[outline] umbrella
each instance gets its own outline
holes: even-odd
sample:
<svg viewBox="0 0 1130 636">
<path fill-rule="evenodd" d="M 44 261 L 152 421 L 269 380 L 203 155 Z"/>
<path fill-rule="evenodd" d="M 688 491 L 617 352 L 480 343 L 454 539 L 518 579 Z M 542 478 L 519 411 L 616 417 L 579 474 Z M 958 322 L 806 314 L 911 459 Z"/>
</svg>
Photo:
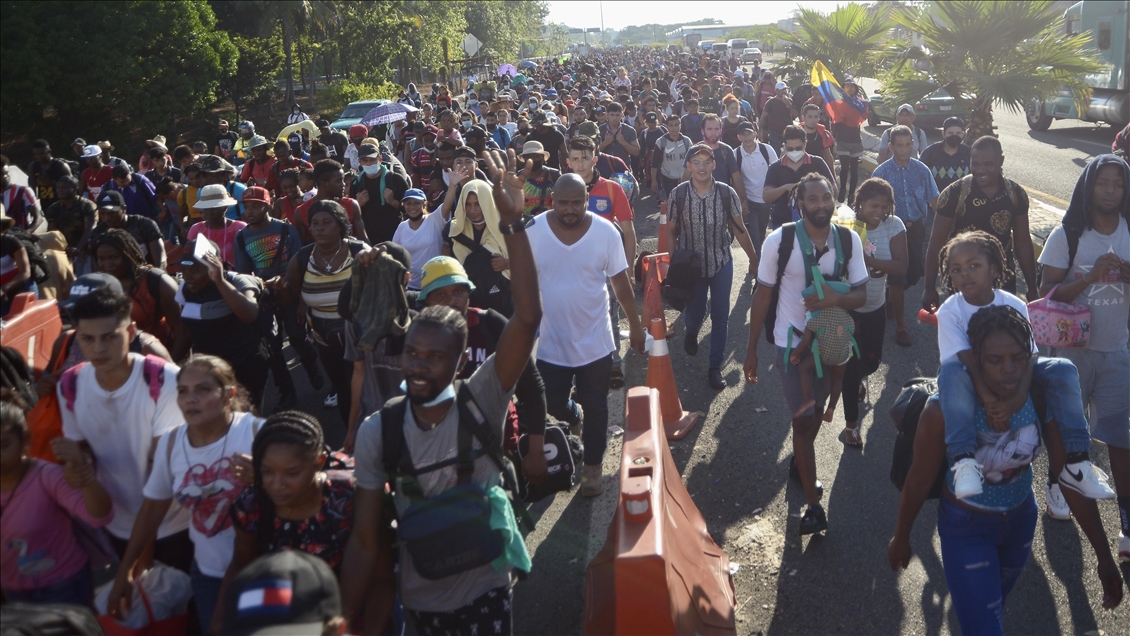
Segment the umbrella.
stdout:
<svg viewBox="0 0 1130 636">
<path fill-rule="evenodd" d="M 538 66 L 535 62 L 528 60 L 521 62 L 518 66 L 522 68 L 535 68 Z"/>
<path fill-rule="evenodd" d="M 360 121 L 361 124 L 370 127 L 395 122 L 406 118 L 406 114 L 412 112 L 418 112 L 418 109 L 413 106 L 397 102 L 393 102 L 380 105 L 369 111 Z"/>
<path fill-rule="evenodd" d="M 507 63 L 499 66 L 498 69 L 498 75 L 500 76 L 508 74 L 512 77 L 518 75 L 518 72 L 514 65 Z"/>
</svg>

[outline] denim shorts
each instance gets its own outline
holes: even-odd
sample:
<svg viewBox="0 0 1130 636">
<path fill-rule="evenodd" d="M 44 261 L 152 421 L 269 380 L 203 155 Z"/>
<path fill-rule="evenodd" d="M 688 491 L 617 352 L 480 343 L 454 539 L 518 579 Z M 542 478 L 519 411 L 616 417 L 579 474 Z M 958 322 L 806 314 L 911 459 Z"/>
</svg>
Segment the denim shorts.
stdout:
<svg viewBox="0 0 1130 636">
<path fill-rule="evenodd" d="M 799 366 L 787 362 L 786 348 L 776 346 L 775 366 L 781 381 L 781 386 L 790 412 L 794 417 L 804 402 L 804 394 L 801 382 L 801 372 Z M 830 385 L 828 375 L 818 379 L 814 369 L 811 373 L 813 386 L 812 392 L 816 405 L 805 410 L 802 416 L 812 416 L 818 411 L 823 414 L 824 404 L 829 394 Z M 802 362 L 811 354 L 811 349 L 805 356 Z M 795 337 L 794 343 L 800 339 Z"/>
<path fill-rule="evenodd" d="M 1061 348 L 1053 350 L 1053 354 L 1071 361 L 1078 368 L 1083 404 L 1087 411 L 1091 437 L 1116 448 L 1130 449 L 1130 392 L 1127 388 L 1130 383 L 1130 351 L 1124 349 L 1111 352 L 1103 352 L 1080 348 Z"/>
</svg>

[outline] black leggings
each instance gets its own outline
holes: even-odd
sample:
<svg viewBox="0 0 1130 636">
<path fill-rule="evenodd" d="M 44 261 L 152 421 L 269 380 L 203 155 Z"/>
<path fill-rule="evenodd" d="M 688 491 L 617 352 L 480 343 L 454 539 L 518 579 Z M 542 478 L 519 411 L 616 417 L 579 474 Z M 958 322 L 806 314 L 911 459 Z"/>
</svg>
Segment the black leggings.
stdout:
<svg viewBox="0 0 1130 636">
<path fill-rule="evenodd" d="M 348 423 L 349 413 L 351 402 L 351 387 L 354 362 L 345 359 L 344 342 L 344 331 L 333 331 L 328 333 L 319 335 L 325 340 L 326 344 L 317 343 L 318 355 L 330 379 L 332 390 L 338 396 L 338 409 L 343 423 Z"/>
<path fill-rule="evenodd" d="M 840 164 L 839 181 L 839 190 L 838 201 L 843 202 L 848 201 L 853 202 L 855 192 L 858 186 L 860 158 L 846 155 L 839 155 Z M 848 182 L 850 176 L 850 188 Z"/>
<path fill-rule="evenodd" d="M 844 373 L 842 399 L 844 417 L 847 422 L 859 422 L 859 414 L 858 395 L 860 386 L 865 378 L 877 370 L 881 362 L 886 323 L 885 305 L 873 311 L 864 313 L 851 312 L 856 324 L 854 336 L 862 357 L 850 357 Z"/>
</svg>

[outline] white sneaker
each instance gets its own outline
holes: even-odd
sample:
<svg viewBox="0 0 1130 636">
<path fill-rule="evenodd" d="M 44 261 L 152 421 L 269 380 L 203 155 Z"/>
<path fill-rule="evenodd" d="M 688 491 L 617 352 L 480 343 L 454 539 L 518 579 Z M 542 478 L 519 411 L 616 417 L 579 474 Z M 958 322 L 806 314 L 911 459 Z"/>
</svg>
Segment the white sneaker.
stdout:
<svg viewBox="0 0 1130 636">
<path fill-rule="evenodd" d="M 327 395 L 324 401 L 324 407 L 329 408 L 336 408 L 338 405 L 338 395 L 335 393 Z"/>
<path fill-rule="evenodd" d="M 1125 535 L 1120 535 L 1118 545 L 1118 558 L 1121 563 L 1130 563 L 1130 538 Z"/>
<path fill-rule="evenodd" d="M 1045 485 L 1046 499 L 1046 512 L 1049 517 L 1059 520 L 1070 520 L 1071 516 L 1071 511 L 1063 495 L 1059 483 Z"/>
<path fill-rule="evenodd" d="M 1116 499 L 1116 492 L 1109 486 L 1108 477 L 1102 470 L 1096 467 L 1089 461 L 1084 461 L 1065 465 L 1058 482 L 1064 487 L 1070 488 L 1091 499 Z"/>
<path fill-rule="evenodd" d="M 972 458 L 966 458 L 956 462 L 952 469 L 955 473 L 954 480 L 954 493 L 957 498 L 966 498 L 983 493 L 983 479 L 982 466 Z"/>
</svg>

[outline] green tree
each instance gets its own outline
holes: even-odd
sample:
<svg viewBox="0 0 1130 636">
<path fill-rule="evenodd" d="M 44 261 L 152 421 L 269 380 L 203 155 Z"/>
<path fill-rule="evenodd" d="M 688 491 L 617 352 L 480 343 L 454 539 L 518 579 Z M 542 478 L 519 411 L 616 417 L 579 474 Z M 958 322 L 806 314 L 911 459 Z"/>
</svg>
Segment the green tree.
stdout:
<svg viewBox="0 0 1130 636">
<path fill-rule="evenodd" d="M 0 39 L 3 43 L 4 60 L 0 74 L 6 97 L 0 103 L 0 126 L 7 131 L 18 131 L 33 136 L 63 135 L 67 141 L 78 133 L 87 138 L 120 136 L 139 128 L 147 135 L 166 133 L 175 137 L 176 119 L 190 116 L 213 103 L 222 77 L 235 72 L 239 53 L 225 32 L 217 29 L 215 16 L 207 3 L 200 0 L 179 1 L 130 1 L 111 3 L 73 2 L 0 2 Z"/>
<path fill-rule="evenodd" d="M 468 32 L 474 35 L 482 42 L 487 54 L 510 60 L 516 59 L 520 54 L 520 46 L 523 41 L 540 39 L 542 25 L 548 12 L 548 4 L 542 1 L 526 2 L 509 2 L 505 0 L 478 0 L 463 3 L 465 20 Z M 453 42 L 460 42 L 462 38 L 455 38 Z"/>
<path fill-rule="evenodd" d="M 819 59 L 839 78 L 848 73 L 873 77 L 878 65 L 878 55 L 895 25 L 885 4 L 881 3 L 871 6 L 852 3 L 840 7 L 826 15 L 812 9 L 800 8 L 795 15 L 799 28 L 793 33 L 781 33 L 780 38 L 789 43 L 784 47 L 789 57 L 773 66 L 777 75 L 787 75 L 791 85 L 798 85 L 809 79 L 813 64 Z"/>
<path fill-rule="evenodd" d="M 236 72 L 222 79 L 220 83 L 220 97 L 231 100 L 238 118 L 251 109 L 266 105 L 278 97 L 277 76 L 282 64 L 280 55 L 281 41 L 277 36 L 268 38 L 254 38 L 233 34 L 229 35 L 239 54 Z"/>
<path fill-rule="evenodd" d="M 895 103 L 906 102 L 913 103 L 942 88 L 956 98 L 969 103 L 971 110 L 966 139 L 971 143 L 982 136 L 993 135 L 993 105 L 1003 106 L 1014 112 L 1019 112 L 1033 102 L 1053 94 L 1062 88 L 1069 90 L 1080 108 L 1085 104 L 1091 92 L 1082 79 L 1087 74 L 1101 71 L 1101 61 L 1085 48 L 1090 38 L 1088 34 L 1066 35 L 1051 0 L 1031 0 L 1024 2 L 979 2 L 940 0 L 927 7 L 910 7 L 895 16 L 901 25 L 920 34 L 924 45 L 907 48 L 892 59 L 896 63 L 885 79 L 884 93 Z"/>
<path fill-rule="evenodd" d="M 339 16 L 339 3 L 335 0 L 254 0 L 258 8 L 260 33 L 266 35 L 274 33 L 276 26 L 281 29 L 284 60 L 286 102 L 292 104 L 295 98 L 293 59 L 296 39 L 302 36 L 311 26 L 322 27 L 336 22 Z"/>
</svg>

